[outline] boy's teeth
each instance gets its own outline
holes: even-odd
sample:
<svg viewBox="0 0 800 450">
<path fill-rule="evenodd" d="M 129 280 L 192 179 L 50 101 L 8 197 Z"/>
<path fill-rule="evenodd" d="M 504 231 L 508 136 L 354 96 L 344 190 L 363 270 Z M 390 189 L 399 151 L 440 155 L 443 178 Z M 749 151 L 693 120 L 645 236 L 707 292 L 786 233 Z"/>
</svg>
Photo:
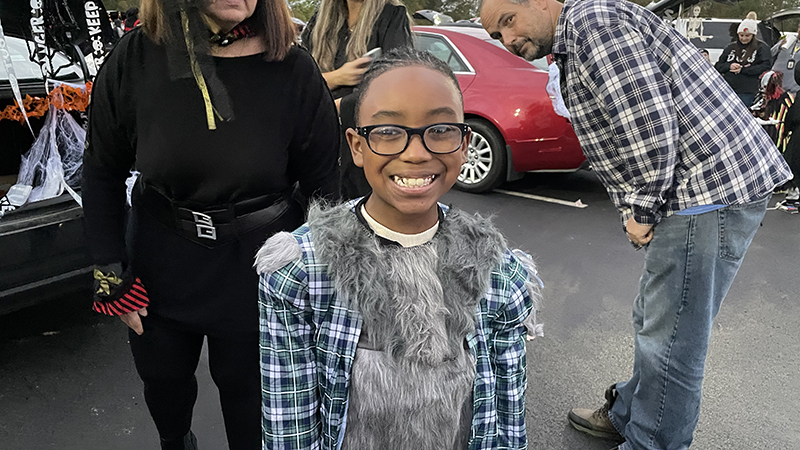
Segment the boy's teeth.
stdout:
<svg viewBox="0 0 800 450">
<path fill-rule="evenodd" d="M 434 180 L 434 176 L 430 176 L 425 178 L 403 178 L 398 176 L 394 176 L 393 179 L 395 182 L 397 184 L 404 187 L 421 187 L 425 186 L 429 184 Z"/>
</svg>

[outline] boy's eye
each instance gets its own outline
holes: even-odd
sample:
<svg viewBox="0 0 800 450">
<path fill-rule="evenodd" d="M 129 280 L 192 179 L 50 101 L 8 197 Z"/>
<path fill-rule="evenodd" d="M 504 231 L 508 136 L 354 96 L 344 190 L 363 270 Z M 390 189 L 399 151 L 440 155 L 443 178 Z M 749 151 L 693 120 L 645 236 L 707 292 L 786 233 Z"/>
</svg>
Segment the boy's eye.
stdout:
<svg viewBox="0 0 800 450">
<path fill-rule="evenodd" d="M 426 132 L 426 137 L 439 140 L 444 139 L 448 139 L 454 137 L 460 139 L 460 131 L 457 127 L 450 125 L 437 125 L 429 128 Z"/>
<path fill-rule="evenodd" d="M 405 135 L 405 131 L 399 128 L 393 127 L 380 127 L 375 129 L 370 133 L 370 137 L 379 139 L 384 140 L 395 139 L 399 138 L 404 135 Z"/>
</svg>

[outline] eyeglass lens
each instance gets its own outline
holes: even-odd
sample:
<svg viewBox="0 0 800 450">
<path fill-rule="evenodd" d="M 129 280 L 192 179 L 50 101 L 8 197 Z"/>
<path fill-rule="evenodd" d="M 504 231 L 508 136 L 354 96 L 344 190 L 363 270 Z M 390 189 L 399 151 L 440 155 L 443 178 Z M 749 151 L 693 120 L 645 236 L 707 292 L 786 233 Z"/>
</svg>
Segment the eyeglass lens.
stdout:
<svg viewBox="0 0 800 450">
<path fill-rule="evenodd" d="M 376 153 L 384 155 L 392 155 L 402 153 L 407 146 L 409 139 L 405 129 L 393 126 L 382 126 L 372 130 L 369 135 L 369 143 L 372 150 Z M 445 124 L 437 124 L 426 129 L 423 135 L 424 143 L 428 150 L 434 153 L 450 153 L 456 150 L 461 144 L 463 134 L 461 129 L 457 126 Z"/>
</svg>

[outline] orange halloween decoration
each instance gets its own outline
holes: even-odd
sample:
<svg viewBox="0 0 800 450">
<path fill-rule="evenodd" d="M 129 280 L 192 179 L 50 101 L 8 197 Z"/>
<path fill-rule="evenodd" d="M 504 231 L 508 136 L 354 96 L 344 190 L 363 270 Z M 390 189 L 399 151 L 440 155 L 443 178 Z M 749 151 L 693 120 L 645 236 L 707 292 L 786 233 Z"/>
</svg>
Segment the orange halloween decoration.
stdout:
<svg viewBox="0 0 800 450">
<path fill-rule="evenodd" d="M 29 118 L 41 117 L 45 115 L 51 105 L 59 109 L 63 109 L 69 111 L 85 111 L 89 103 L 92 85 L 92 82 L 87 82 L 85 88 L 60 85 L 55 88 L 44 98 L 27 95 L 23 101 L 23 105 Z M 6 119 L 15 120 L 23 124 L 26 122 L 15 100 L 14 105 L 8 105 L 4 110 L 0 110 L 0 121 Z"/>
</svg>

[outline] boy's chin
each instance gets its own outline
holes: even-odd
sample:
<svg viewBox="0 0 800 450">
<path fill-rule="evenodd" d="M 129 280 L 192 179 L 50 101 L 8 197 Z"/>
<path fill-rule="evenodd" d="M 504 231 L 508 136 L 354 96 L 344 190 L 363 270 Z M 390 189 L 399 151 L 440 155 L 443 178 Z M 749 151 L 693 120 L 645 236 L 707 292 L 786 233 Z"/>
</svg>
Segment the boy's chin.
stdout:
<svg viewBox="0 0 800 450">
<path fill-rule="evenodd" d="M 419 199 L 416 201 L 408 201 L 392 202 L 392 206 L 398 211 L 404 215 L 411 216 L 417 216 L 426 214 L 435 209 L 437 204 L 438 199 L 430 199 L 426 198 L 424 199 Z"/>
<path fill-rule="evenodd" d="M 429 192 L 427 195 L 411 196 L 402 196 L 394 195 L 380 196 L 384 203 L 404 216 L 417 218 L 429 214 L 436 209 L 437 203 L 440 197 L 438 190 Z"/>
</svg>

